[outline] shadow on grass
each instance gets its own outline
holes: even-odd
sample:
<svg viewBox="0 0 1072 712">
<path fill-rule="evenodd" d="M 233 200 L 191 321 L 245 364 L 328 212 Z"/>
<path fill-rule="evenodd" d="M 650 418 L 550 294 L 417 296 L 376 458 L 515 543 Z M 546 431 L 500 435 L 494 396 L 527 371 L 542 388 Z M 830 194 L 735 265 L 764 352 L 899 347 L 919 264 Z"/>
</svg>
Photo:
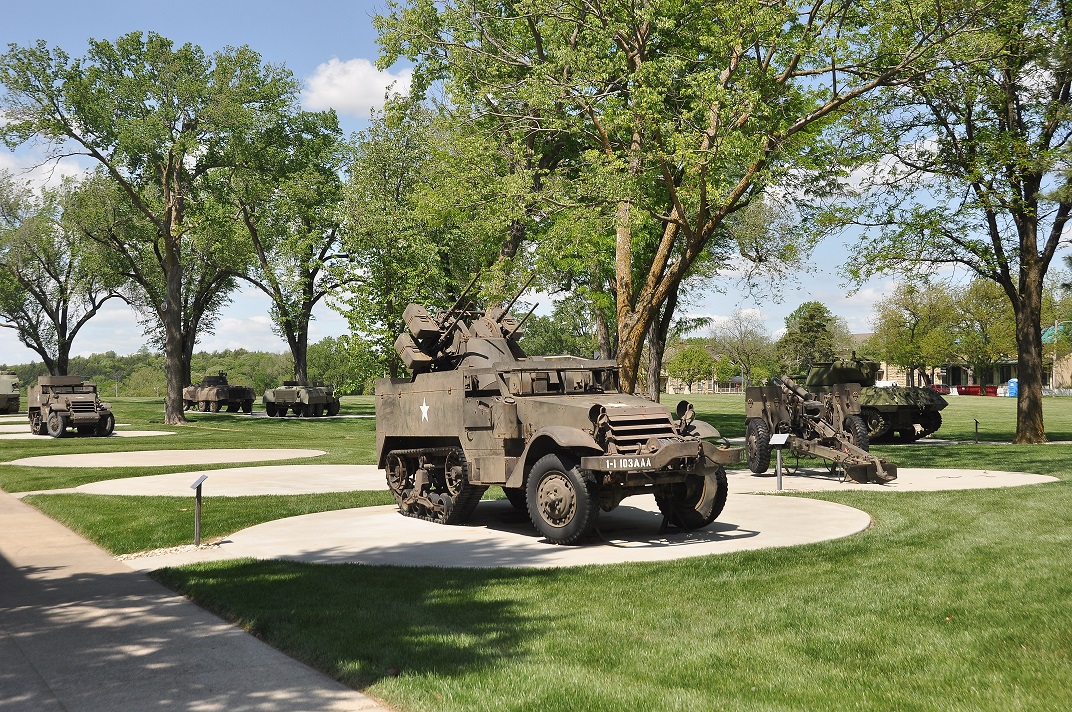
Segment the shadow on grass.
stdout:
<svg viewBox="0 0 1072 712">
<path fill-rule="evenodd" d="M 514 601 L 491 597 L 487 592 L 505 577 L 515 582 L 541 574 L 515 571 L 434 570 L 356 565 L 317 565 L 294 562 L 245 560 L 201 564 L 180 569 L 161 569 L 150 574 L 158 581 L 190 597 L 195 602 L 237 623 L 264 640 L 353 687 L 364 688 L 383 679 L 405 673 L 459 677 L 489 669 L 525 655 L 525 641 L 554 626 L 555 622 L 537 617 Z M 300 605 L 315 600 L 315 606 Z"/>
</svg>

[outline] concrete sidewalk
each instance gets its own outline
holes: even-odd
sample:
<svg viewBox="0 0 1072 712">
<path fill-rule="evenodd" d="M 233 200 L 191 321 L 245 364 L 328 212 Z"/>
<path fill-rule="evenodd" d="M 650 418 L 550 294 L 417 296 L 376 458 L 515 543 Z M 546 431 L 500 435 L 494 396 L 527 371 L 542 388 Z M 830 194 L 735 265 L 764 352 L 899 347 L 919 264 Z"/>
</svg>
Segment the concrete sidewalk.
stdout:
<svg viewBox="0 0 1072 712">
<path fill-rule="evenodd" d="M 5 492 L 0 491 L 0 711 L 83 710 L 383 710 L 375 701 L 294 660 L 173 593 Z"/>
</svg>

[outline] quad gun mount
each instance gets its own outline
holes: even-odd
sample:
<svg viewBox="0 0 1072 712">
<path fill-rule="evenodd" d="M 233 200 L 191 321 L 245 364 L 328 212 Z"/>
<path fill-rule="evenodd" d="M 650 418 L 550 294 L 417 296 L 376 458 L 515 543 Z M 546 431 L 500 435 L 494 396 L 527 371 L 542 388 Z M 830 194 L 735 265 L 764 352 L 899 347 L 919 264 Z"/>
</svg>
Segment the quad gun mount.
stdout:
<svg viewBox="0 0 1072 712">
<path fill-rule="evenodd" d="M 475 310 L 468 296 L 472 283 L 451 309 L 434 315 L 412 303 L 404 312 L 407 329 L 394 343 L 412 378 L 376 380 L 377 463 L 386 470 L 387 482 L 402 514 L 445 524 L 465 523 L 489 486 L 501 486 L 513 506 L 525 510 L 536 529 L 552 543 L 575 544 L 593 530 L 599 510 L 611 511 L 628 495 L 652 493 L 668 525 L 690 530 L 707 526 L 720 514 L 727 498 L 727 481 L 723 465 L 739 461 L 741 451 L 707 441 L 721 436 L 712 425 L 696 420 L 691 406 L 683 400 L 674 418 L 665 407 L 620 391 L 617 363 L 565 356 L 528 357 L 517 343 L 527 317 L 518 320 L 508 312 L 516 299 L 503 307 Z"/>
<path fill-rule="evenodd" d="M 834 385 L 828 393 L 818 395 L 810 393 L 788 377 L 774 377 L 770 387 L 749 387 L 746 391 L 746 449 L 750 471 L 757 474 L 765 473 L 770 463 L 770 438 L 772 433 L 789 434 L 788 449 L 795 454 L 824 458 L 843 468 L 846 477 L 858 482 L 886 483 L 896 479 L 897 466 L 869 453 L 868 429 L 860 415 L 860 385 L 854 383 Z"/>
</svg>

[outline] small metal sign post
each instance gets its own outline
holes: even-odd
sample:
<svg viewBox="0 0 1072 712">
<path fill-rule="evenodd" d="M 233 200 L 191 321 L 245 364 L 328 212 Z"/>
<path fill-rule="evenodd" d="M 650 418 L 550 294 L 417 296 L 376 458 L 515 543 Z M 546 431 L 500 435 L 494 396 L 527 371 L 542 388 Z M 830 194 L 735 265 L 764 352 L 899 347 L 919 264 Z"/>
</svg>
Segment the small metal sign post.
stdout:
<svg viewBox="0 0 1072 712">
<path fill-rule="evenodd" d="M 207 479 L 207 475 L 203 475 L 196 480 L 190 487 L 196 491 L 195 498 L 195 517 L 194 528 L 195 546 L 200 547 L 201 531 L 202 495 L 202 484 Z"/>
<path fill-rule="evenodd" d="M 782 452 L 789 440 L 789 434 L 780 433 L 782 434 L 774 434 L 770 436 L 770 445 L 776 449 L 776 479 L 777 491 L 782 491 Z"/>
<path fill-rule="evenodd" d="M 979 423 L 978 419 L 973 419 L 975 424 L 975 443 L 978 444 L 979 440 Z"/>
</svg>

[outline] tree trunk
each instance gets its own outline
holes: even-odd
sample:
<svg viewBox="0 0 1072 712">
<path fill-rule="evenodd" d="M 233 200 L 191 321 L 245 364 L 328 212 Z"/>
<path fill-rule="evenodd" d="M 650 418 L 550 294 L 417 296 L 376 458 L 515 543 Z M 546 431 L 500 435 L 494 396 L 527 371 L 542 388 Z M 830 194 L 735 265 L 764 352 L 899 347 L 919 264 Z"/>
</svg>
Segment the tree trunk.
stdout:
<svg viewBox="0 0 1072 712">
<path fill-rule="evenodd" d="M 600 359 L 609 360 L 615 358 L 615 350 L 613 342 L 612 333 L 605 314 L 602 310 L 597 307 L 593 307 L 593 311 L 596 324 L 596 333 Z"/>
<path fill-rule="evenodd" d="M 1037 279 L 1028 274 L 1021 278 L 1019 302 L 1015 304 L 1019 388 L 1017 403 L 1017 429 L 1013 442 L 1019 444 L 1045 443 L 1047 439 L 1044 425 L 1042 395 L 1043 377 L 1041 327 L 1041 276 Z"/>
<path fill-rule="evenodd" d="M 308 369 L 307 365 L 308 349 L 308 331 L 307 327 L 308 321 L 306 320 L 304 325 L 300 326 L 290 343 L 294 367 L 294 376 L 297 381 L 304 383 L 308 383 Z"/>
<path fill-rule="evenodd" d="M 187 423 L 184 413 L 182 394 L 184 375 L 184 347 L 182 331 L 182 273 L 179 251 L 178 239 L 170 235 L 164 235 L 165 251 L 165 274 L 166 292 L 161 317 L 165 330 L 165 349 L 167 389 L 164 406 L 164 423 L 171 425 L 178 425 Z"/>
</svg>

